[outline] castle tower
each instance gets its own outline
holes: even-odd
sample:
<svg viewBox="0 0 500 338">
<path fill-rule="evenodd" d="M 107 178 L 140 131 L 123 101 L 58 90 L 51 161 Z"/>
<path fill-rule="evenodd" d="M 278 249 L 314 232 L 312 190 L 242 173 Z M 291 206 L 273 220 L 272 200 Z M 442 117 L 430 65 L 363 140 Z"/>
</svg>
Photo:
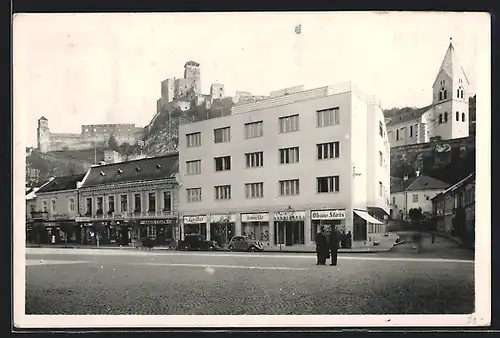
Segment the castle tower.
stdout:
<svg viewBox="0 0 500 338">
<path fill-rule="evenodd" d="M 211 99 L 221 99 L 225 97 L 224 90 L 224 85 L 222 84 L 212 84 L 210 90 L 210 95 Z"/>
<path fill-rule="evenodd" d="M 192 88 L 194 89 L 197 94 L 201 94 L 201 81 L 200 68 L 200 64 L 194 61 L 188 61 L 184 66 L 184 79 L 192 79 Z"/>
<path fill-rule="evenodd" d="M 50 143 L 51 145 L 50 136 L 50 132 L 48 124 L 48 119 L 43 116 L 38 120 L 37 135 L 37 146 L 39 151 L 43 153 L 50 151 Z"/>
<path fill-rule="evenodd" d="M 437 76 L 433 85 L 433 98 L 434 112 L 433 116 L 434 120 L 430 128 L 431 136 L 440 136 L 442 140 L 469 137 L 469 118 L 468 105 L 469 87 L 470 83 L 459 61 L 451 37 L 450 43 L 438 72 Z"/>
<path fill-rule="evenodd" d="M 161 82 L 161 94 L 162 102 L 165 104 L 171 102 L 174 98 L 174 90 L 175 78 L 169 78 Z"/>
</svg>

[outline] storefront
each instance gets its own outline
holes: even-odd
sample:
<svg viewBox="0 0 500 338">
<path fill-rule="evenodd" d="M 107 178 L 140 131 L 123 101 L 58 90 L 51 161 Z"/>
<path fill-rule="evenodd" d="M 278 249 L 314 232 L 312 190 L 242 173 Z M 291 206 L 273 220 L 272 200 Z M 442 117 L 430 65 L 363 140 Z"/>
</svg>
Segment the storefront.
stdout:
<svg viewBox="0 0 500 338">
<path fill-rule="evenodd" d="M 355 209 L 353 212 L 353 241 L 368 241 L 368 233 L 373 234 L 374 231 L 380 229 L 384 228 L 379 226 L 384 224 L 363 210 L 359 210 Z M 377 228 L 374 227 L 377 226 Z"/>
<path fill-rule="evenodd" d="M 219 246 L 223 246 L 229 242 L 234 235 L 235 231 L 236 215 L 234 214 L 226 214 L 222 215 L 210 215 L 210 239 L 217 242 Z"/>
<path fill-rule="evenodd" d="M 207 232 L 206 224 L 207 222 L 207 216 L 205 215 L 199 215 L 197 216 L 183 216 L 183 236 L 191 234 L 199 234 L 206 238 Z"/>
<path fill-rule="evenodd" d="M 280 212 L 274 212 L 274 234 L 275 232 L 274 243 L 276 245 L 284 245 L 288 246 L 305 244 L 304 231 L 305 211 L 284 211 Z"/>
<path fill-rule="evenodd" d="M 346 209 L 330 209 L 328 210 L 311 210 L 311 237 L 312 241 L 315 241 L 316 234 L 319 232 L 321 227 L 324 226 L 326 231 L 333 227 L 336 227 L 338 231 L 342 232 L 346 231 L 345 230 Z"/>
<path fill-rule="evenodd" d="M 262 242 L 269 243 L 269 220 L 270 218 L 269 213 L 249 213 L 247 214 L 241 214 L 242 231 L 242 235 L 251 237 L 251 238 Z"/>
<path fill-rule="evenodd" d="M 139 224 L 141 228 L 141 232 L 142 238 L 147 237 L 153 240 L 155 245 L 163 245 L 168 244 L 174 239 L 173 234 L 174 234 L 173 227 L 173 219 L 147 219 L 143 220 L 139 220 Z"/>
</svg>

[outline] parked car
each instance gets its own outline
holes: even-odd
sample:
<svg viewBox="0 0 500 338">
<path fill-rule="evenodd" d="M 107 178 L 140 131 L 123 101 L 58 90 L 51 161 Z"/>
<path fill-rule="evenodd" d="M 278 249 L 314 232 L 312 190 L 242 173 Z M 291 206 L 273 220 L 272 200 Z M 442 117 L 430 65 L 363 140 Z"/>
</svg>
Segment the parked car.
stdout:
<svg viewBox="0 0 500 338">
<path fill-rule="evenodd" d="M 247 236 L 234 236 L 230 241 L 228 244 L 228 249 L 231 251 L 251 251 L 255 252 L 264 250 L 264 246 L 262 242 L 253 239 Z"/>
<path fill-rule="evenodd" d="M 209 241 L 205 240 L 204 236 L 197 234 L 186 234 L 184 240 L 179 241 L 177 248 L 180 250 L 188 251 L 189 250 L 195 250 L 214 251 L 219 249 L 217 242 L 213 241 Z"/>
</svg>

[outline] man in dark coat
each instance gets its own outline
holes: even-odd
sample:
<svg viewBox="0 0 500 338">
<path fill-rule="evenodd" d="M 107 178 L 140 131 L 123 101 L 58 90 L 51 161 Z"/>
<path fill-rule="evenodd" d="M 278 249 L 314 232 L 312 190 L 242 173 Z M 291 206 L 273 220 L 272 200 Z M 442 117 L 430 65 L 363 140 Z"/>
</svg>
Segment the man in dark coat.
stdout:
<svg viewBox="0 0 500 338">
<path fill-rule="evenodd" d="M 316 234 L 316 238 L 315 239 L 316 245 L 317 261 L 316 265 L 325 265 L 326 263 L 326 259 L 328 258 L 329 254 L 327 238 L 326 236 L 324 227 L 321 227 L 321 231 Z"/>
<path fill-rule="evenodd" d="M 339 245 L 340 239 L 340 235 L 336 228 L 334 227 L 333 226 L 329 235 L 329 241 L 328 239 L 329 244 L 331 263 L 330 265 L 335 266 L 337 265 L 337 256 Z"/>
</svg>

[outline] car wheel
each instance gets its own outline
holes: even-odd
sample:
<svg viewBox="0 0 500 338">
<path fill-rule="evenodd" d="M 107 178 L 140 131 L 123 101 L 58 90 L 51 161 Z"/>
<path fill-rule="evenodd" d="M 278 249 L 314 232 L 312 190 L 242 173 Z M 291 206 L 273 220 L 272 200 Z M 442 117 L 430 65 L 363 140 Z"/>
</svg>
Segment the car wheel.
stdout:
<svg viewBox="0 0 500 338">
<path fill-rule="evenodd" d="M 231 245 L 228 247 L 229 251 L 235 251 L 235 247 Z"/>
<path fill-rule="evenodd" d="M 253 252 L 257 251 L 257 248 L 254 246 L 250 246 L 249 249 L 249 251 Z"/>
<path fill-rule="evenodd" d="M 184 251 L 188 251 L 190 248 L 190 246 L 188 245 L 184 245 L 183 249 Z"/>
</svg>

